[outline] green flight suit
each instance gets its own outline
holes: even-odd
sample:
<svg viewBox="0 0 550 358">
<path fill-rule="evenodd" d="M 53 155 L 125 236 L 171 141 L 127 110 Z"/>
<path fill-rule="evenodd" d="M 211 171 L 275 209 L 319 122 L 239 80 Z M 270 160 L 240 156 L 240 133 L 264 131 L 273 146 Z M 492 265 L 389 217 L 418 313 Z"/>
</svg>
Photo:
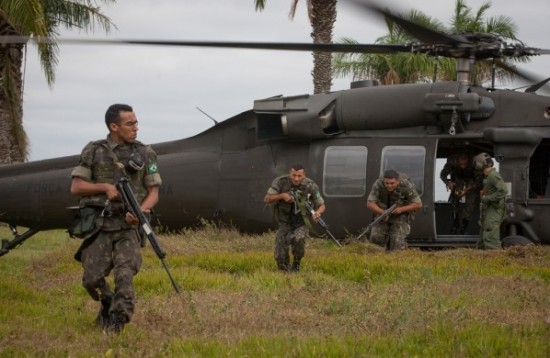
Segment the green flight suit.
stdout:
<svg viewBox="0 0 550 358">
<path fill-rule="evenodd" d="M 493 168 L 485 177 L 483 181 L 483 194 L 481 198 L 481 211 L 480 226 L 481 226 L 479 238 L 477 244 L 477 248 L 482 249 L 498 249 L 502 247 L 500 236 L 500 226 L 504 218 L 505 212 L 505 198 L 507 194 L 507 190 L 504 182 L 500 174 Z"/>
</svg>

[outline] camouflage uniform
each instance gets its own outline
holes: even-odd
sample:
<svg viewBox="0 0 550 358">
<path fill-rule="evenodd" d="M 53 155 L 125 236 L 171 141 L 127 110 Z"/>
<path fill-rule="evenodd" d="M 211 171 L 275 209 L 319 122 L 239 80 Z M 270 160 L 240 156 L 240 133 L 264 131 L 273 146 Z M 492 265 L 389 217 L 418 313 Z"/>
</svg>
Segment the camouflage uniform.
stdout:
<svg viewBox="0 0 550 358">
<path fill-rule="evenodd" d="M 458 155 L 455 154 L 448 157 L 447 161 L 440 174 L 440 179 L 448 186 L 448 182 L 455 182 L 456 186 L 450 193 L 448 201 L 453 206 L 453 224 L 450 234 L 464 234 L 466 231 L 476 204 L 479 198 L 479 191 L 482 185 L 482 178 L 479 172 L 475 170 L 473 165 L 463 169 L 459 166 L 458 159 Z M 467 188 L 471 188 L 464 195 L 460 195 L 459 191 Z M 472 159 L 469 157 L 469 163 L 472 164 Z"/>
<path fill-rule="evenodd" d="M 508 193 L 501 175 L 494 169 L 492 169 L 483 180 L 483 193 L 481 200 L 480 236 L 476 246 L 481 249 L 497 249 L 502 247 L 500 236 L 500 226 L 504 218 L 505 212 L 505 198 Z"/>
<path fill-rule="evenodd" d="M 135 300 L 134 294 L 133 277 L 140 269 L 142 261 L 140 250 L 140 238 L 138 234 L 137 227 L 128 225 L 125 220 L 125 210 L 121 202 L 112 202 L 106 207 L 101 216 L 97 218 L 96 223 L 97 231 L 85 239 L 75 256 L 76 260 L 81 261 L 84 271 L 82 281 L 83 285 L 90 294 L 94 300 L 104 299 L 112 296 L 112 301 L 109 312 L 123 315 L 128 323 L 133 315 Z M 161 185 L 161 179 L 157 169 L 157 157 L 152 148 L 137 141 L 131 144 L 117 145 L 108 135 L 107 139 L 89 143 L 82 151 L 78 166 L 73 169 L 71 176 L 78 177 L 90 182 L 116 184 L 121 177 L 126 175 L 138 202 L 142 201 L 148 193 L 148 187 Z M 144 163 L 143 169 L 133 173 L 127 173 L 120 167 L 133 156 L 139 156 Z M 80 206 L 104 206 L 108 197 L 104 194 L 82 197 L 80 201 Z M 110 274 L 110 270 L 114 270 L 114 277 L 115 289 L 114 296 L 105 278 Z"/>
<path fill-rule="evenodd" d="M 309 232 L 309 219 L 304 207 L 300 207 L 296 202 L 292 203 L 287 203 L 279 200 L 274 206 L 274 212 L 278 225 L 274 255 L 275 260 L 280 269 L 288 271 L 291 269 L 289 253 L 289 248 L 291 248 L 294 262 L 294 265 L 299 267 L 299 262 L 305 254 L 305 240 Z M 318 187 L 312 180 L 306 177 L 299 186 L 293 186 L 288 174 L 275 178 L 267 192 L 268 195 L 271 195 L 293 191 L 299 191 L 302 195 L 307 196 L 308 200 L 313 202 L 314 209 L 325 203 L 320 194 Z"/>
<path fill-rule="evenodd" d="M 410 224 L 414 218 L 414 212 L 407 212 L 397 215 L 390 215 L 387 221 L 382 221 L 373 226 L 369 235 L 369 240 L 378 245 L 386 247 L 390 250 L 407 248 L 406 238 L 410 232 Z M 414 183 L 403 174 L 399 174 L 399 184 L 395 190 L 390 192 L 384 187 L 384 178 L 382 177 L 376 180 L 369 195 L 367 200 L 375 202 L 381 208 L 385 210 L 395 203 L 399 206 L 406 205 L 410 203 L 419 203 L 421 200 L 414 186 Z"/>
</svg>

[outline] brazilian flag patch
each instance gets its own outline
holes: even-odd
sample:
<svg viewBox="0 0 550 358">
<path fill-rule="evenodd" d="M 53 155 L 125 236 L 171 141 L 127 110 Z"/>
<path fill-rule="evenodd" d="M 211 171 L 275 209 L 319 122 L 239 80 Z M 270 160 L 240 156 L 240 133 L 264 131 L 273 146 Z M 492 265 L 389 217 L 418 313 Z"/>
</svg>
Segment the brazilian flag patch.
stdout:
<svg viewBox="0 0 550 358">
<path fill-rule="evenodd" d="M 157 165 L 156 163 L 152 163 L 148 165 L 148 171 L 147 169 L 148 174 L 152 174 L 157 173 L 158 169 Z"/>
</svg>

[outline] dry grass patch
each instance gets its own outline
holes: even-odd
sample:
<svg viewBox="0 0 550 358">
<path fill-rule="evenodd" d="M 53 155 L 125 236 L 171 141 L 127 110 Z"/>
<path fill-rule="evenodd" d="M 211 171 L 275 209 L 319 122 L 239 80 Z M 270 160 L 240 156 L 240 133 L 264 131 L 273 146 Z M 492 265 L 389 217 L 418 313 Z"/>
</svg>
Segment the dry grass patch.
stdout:
<svg viewBox="0 0 550 358">
<path fill-rule="evenodd" d="M 80 242 L 67 240 L 60 232 L 44 233 L 39 242 L 32 240 L 0 259 L 0 265 L 4 278 L 0 283 L 0 356 L 147 356 L 350 356 L 521 356 L 544 357 L 550 354 L 550 247 L 527 247 L 487 252 L 465 249 L 425 252 L 414 249 L 387 254 L 377 247 L 353 241 L 341 249 L 324 239 L 309 239 L 301 273 L 285 274 L 278 270 L 273 259 L 273 233 L 255 236 L 243 235 L 234 230 L 223 231 L 207 226 L 203 229 L 158 237 L 173 274 L 183 292 L 180 296 L 175 293 L 161 264 L 150 247 L 145 248 L 143 267 L 135 280 L 137 301 L 134 318 L 119 337 L 104 336 L 93 324 L 99 305 L 90 299 L 80 284 L 82 268 L 71 258 Z"/>
</svg>

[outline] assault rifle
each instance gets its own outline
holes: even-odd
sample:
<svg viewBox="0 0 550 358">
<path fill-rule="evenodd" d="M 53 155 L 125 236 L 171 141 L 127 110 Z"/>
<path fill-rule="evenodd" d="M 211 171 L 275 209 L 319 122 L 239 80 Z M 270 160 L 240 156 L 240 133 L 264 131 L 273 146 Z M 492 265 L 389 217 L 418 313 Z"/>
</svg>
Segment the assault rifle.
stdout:
<svg viewBox="0 0 550 358">
<path fill-rule="evenodd" d="M 306 199 L 302 200 L 299 199 L 298 196 L 299 193 L 291 190 L 289 193 L 293 199 L 295 203 L 298 203 L 299 201 L 303 202 L 305 207 L 309 213 L 312 217 L 316 213 L 314 209 L 308 202 Z M 335 238 L 333 234 L 330 232 L 329 227 L 323 219 L 319 216 L 317 220 L 317 223 L 324 229 L 326 233 L 337 245 L 341 247 L 342 246 L 339 241 Z"/>
<path fill-rule="evenodd" d="M 392 213 L 397 207 L 397 203 L 395 203 L 387 209 L 368 225 L 366 229 L 357 237 L 357 241 L 358 240 L 363 236 L 375 225 L 386 218 L 387 217 L 392 214 Z"/>
<path fill-rule="evenodd" d="M 155 234 L 147 218 L 141 209 L 131 188 L 128 183 L 128 179 L 124 177 L 118 181 L 117 186 L 125 206 L 132 214 L 138 218 L 140 225 L 147 237 L 151 245 L 157 256 L 161 261 L 177 294 L 181 292 L 172 276 L 168 267 L 164 259 L 166 255 L 161 248 L 158 242 Z"/>
</svg>

